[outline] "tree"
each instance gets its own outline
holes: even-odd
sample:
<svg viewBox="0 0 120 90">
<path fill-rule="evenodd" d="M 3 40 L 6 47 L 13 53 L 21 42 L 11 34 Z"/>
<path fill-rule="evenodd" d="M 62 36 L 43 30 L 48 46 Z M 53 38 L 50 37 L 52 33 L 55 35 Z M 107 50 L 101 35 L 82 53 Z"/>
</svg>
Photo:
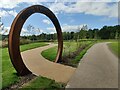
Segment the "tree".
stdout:
<svg viewBox="0 0 120 90">
<path fill-rule="evenodd" d="M 79 33 L 79 39 L 86 39 L 87 33 L 87 31 L 82 29 L 81 29 Z"/>
<path fill-rule="evenodd" d="M 28 30 L 29 34 L 31 34 L 33 38 L 32 40 L 33 40 L 34 43 L 34 40 L 37 40 L 35 39 L 35 32 L 37 32 L 35 31 L 35 27 L 32 25 L 29 24 L 27 27 L 27 30 Z M 33 34 L 33 35 L 32 34 Z"/>
<path fill-rule="evenodd" d="M 115 38 L 116 39 L 118 39 L 119 35 L 117 30 L 116 29 Z"/>
<path fill-rule="evenodd" d="M 83 26 L 79 32 L 79 39 L 86 39 L 87 35 L 87 31 L 88 29 L 87 25 L 83 25 Z"/>
<path fill-rule="evenodd" d="M 91 39 L 94 38 L 94 34 L 92 29 L 89 29 L 87 32 L 86 37 L 87 39 Z"/>
<path fill-rule="evenodd" d="M 27 27 L 27 29 L 29 33 L 30 35 L 32 30 L 32 25 L 29 24 Z"/>
<path fill-rule="evenodd" d="M 99 29 L 93 29 L 93 35 L 94 39 L 98 39 L 98 35 Z"/>
<path fill-rule="evenodd" d="M 57 33 L 54 33 L 53 36 L 53 40 L 56 40 L 57 38 Z"/>
<path fill-rule="evenodd" d="M 74 39 L 74 32 L 71 32 L 70 35 L 70 39 Z"/>
<path fill-rule="evenodd" d="M 101 38 L 102 39 L 108 39 L 110 36 L 110 31 L 108 31 L 108 27 L 106 26 L 104 26 L 104 27 L 100 29 L 99 34 L 99 35 Z"/>
</svg>

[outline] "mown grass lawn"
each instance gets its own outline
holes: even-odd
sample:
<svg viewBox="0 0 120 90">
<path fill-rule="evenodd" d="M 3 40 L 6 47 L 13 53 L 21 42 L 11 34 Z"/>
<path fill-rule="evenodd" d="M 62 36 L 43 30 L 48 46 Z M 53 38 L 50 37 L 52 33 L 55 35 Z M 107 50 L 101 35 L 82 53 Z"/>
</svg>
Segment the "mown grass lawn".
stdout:
<svg viewBox="0 0 120 90">
<path fill-rule="evenodd" d="M 16 74 L 16 72 L 13 66 L 12 65 L 11 61 L 9 57 L 8 48 L 2 48 L 2 88 L 4 88 L 10 85 L 11 84 L 15 83 L 15 82 L 19 81 L 19 78 Z M 42 42 L 38 43 L 34 43 L 23 45 L 20 46 L 20 50 L 23 51 L 31 49 L 38 47 L 44 46 L 47 45 L 46 43 Z"/>
<path fill-rule="evenodd" d="M 118 54 L 120 58 L 120 55 L 118 53 L 120 50 L 120 48 L 118 48 L 118 42 L 113 42 L 108 44 L 109 46 L 109 47 L 114 54 L 118 56 Z"/>
<path fill-rule="evenodd" d="M 37 78 L 28 83 L 22 87 L 22 90 L 27 90 L 25 89 L 34 90 L 57 90 L 65 87 L 65 85 L 61 83 L 56 83 L 55 80 L 53 80 L 43 77 L 37 77 Z"/>
</svg>

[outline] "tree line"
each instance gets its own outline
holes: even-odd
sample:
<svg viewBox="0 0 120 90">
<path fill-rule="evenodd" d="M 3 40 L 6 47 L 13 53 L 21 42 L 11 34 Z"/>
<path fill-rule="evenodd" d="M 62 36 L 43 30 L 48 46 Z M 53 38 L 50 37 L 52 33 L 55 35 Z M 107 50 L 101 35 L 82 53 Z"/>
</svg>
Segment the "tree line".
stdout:
<svg viewBox="0 0 120 90">
<path fill-rule="evenodd" d="M 120 25 L 115 25 L 117 26 L 104 26 L 100 29 L 91 29 L 85 30 L 87 29 L 82 28 L 79 30 L 77 31 L 79 32 L 65 32 L 61 33 L 63 34 L 63 40 L 70 40 L 85 39 L 116 39 L 120 38 Z M 56 33 L 52 34 L 49 34 L 43 33 L 39 35 L 24 36 L 21 37 L 23 38 L 33 40 L 57 40 L 57 34 Z"/>
<path fill-rule="evenodd" d="M 71 40 L 86 39 L 116 39 L 120 38 L 120 25 L 115 25 L 117 26 L 104 26 L 100 29 L 88 29 L 88 30 L 85 28 L 78 29 L 78 32 L 62 32 L 63 38 L 63 40 Z M 37 40 L 46 41 L 50 40 L 48 41 L 52 40 L 50 41 L 55 40 L 57 40 L 57 33 L 51 34 L 42 33 L 38 35 L 21 36 L 21 39 L 25 39 L 34 40 L 32 41 Z M 8 38 L 8 35 L 1 35 L 0 33 L 0 39 L 5 40 L 3 39 Z"/>
</svg>

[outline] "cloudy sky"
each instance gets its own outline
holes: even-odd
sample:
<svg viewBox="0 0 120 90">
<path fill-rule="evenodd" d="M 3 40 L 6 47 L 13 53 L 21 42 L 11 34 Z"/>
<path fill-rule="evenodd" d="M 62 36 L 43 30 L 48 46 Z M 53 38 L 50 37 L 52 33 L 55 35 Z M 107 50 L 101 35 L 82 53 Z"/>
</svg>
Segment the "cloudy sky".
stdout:
<svg viewBox="0 0 120 90">
<path fill-rule="evenodd" d="M 96 28 L 100 28 L 106 25 L 110 26 L 111 25 L 117 25 L 118 23 L 118 5 L 117 0 L 79 0 L 51 0 L 51 2 L 48 2 L 48 0 L 0 0 L 0 17 L 2 17 L 2 19 L 1 19 L 4 24 L 5 28 L 9 30 L 12 23 L 16 15 L 23 9 L 32 5 L 39 4 L 39 5 L 43 5 L 47 7 L 52 11 L 54 12 L 57 17 L 62 28 L 62 31 L 75 31 L 83 25 L 87 25 L 89 29 L 90 27 L 91 29 Z M 26 33 L 27 34 L 38 34 L 37 29 L 38 28 L 40 28 L 40 33 L 44 32 L 45 33 L 52 33 L 56 32 L 52 23 L 47 17 L 41 14 L 35 13 L 28 18 L 23 27 L 22 31 L 22 35 Z M 36 29 L 36 31 L 30 32 L 27 31 L 27 27 L 29 24 L 34 26 Z"/>
</svg>

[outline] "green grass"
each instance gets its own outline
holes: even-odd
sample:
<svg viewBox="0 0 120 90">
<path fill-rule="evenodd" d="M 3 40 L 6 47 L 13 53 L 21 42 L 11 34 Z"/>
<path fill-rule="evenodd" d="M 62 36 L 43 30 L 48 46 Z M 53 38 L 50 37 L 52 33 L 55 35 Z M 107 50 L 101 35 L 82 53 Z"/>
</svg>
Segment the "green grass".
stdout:
<svg viewBox="0 0 120 90">
<path fill-rule="evenodd" d="M 64 88 L 65 85 L 61 83 L 57 83 L 53 80 L 43 77 L 37 77 L 37 78 L 28 83 L 22 87 L 22 90 L 27 90 L 25 89 L 34 90 L 32 89 L 37 90 L 42 90 L 40 89 L 44 90 L 42 89 L 47 90 L 57 90 L 61 88 Z"/>
<path fill-rule="evenodd" d="M 54 61 L 57 53 L 57 46 L 50 48 L 42 52 L 42 56 L 47 59 L 51 61 Z"/>
<path fill-rule="evenodd" d="M 87 47 L 79 53 L 80 54 L 76 56 L 75 59 L 71 60 L 71 63 L 74 64 L 78 64 L 80 60 L 86 52 L 93 44 L 93 42 L 91 41 L 86 41 L 78 43 L 81 45 L 79 46 L 84 46 L 86 44 L 90 46 Z M 64 42 L 64 47 L 62 55 L 64 56 L 65 55 L 69 55 L 69 53 L 74 52 L 78 49 L 77 47 L 77 43 L 73 41 L 71 42 Z M 53 47 L 51 48 L 50 48 L 42 52 L 42 56 L 47 59 L 51 61 L 54 61 L 57 53 L 57 47 Z"/>
<path fill-rule="evenodd" d="M 54 61 L 56 57 L 57 51 L 57 46 L 53 47 L 43 51 L 42 54 L 43 57 L 51 61 Z M 76 51 L 76 46 L 77 46 L 76 42 L 64 42 L 64 47 L 62 55 L 63 54 L 64 55 L 70 53 L 68 52 L 72 52 Z M 68 48 L 69 48 L 69 49 L 68 50 Z"/>
<path fill-rule="evenodd" d="M 64 42 L 64 47 L 63 51 L 64 49 L 63 54 L 68 54 L 69 52 L 73 52 L 77 50 L 77 43 L 74 41 L 70 41 L 72 42 Z M 83 43 L 83 42 L 82 41 L 82 43 Z"/>
<path fill-rule="evenodd" d="M 8 48 L 3 48 L 2 51 L 2 88 L 4 88 L 10 85 L 11 84 L 12 84 L 19 81 L 19 78 L 16 74 L 16 72 L 13 66 L 9 57 Z M 20 46 L 22 52 L 23 51 L 31 49 L 42 46 L 47 45 L 46 43 L 42 42 L 38 43 L 35 43 L 23 45 Z"/>
<path fill-rule="evenodd" d="M 41 43 L 34 43 L 23 45 L 20 46 L 20 50 L 23 51 L 35 48 L 40 47 L 47 45 L 49 45 L 43 42 L 39 42 Z"/>
<path fill-rule="evenodd" d="M 2 88 L 6 87 L 11 84 L 17 82 L 19 80 L 19 76 L 18 78 L 16 74 L 15 75 L 16 72 L 13 66 L 12 65 L 11 61 L 10 60 L 7 48 L 3 48 L 5 49 L 2 49 Z"/>
<path fill-rule="evenodd" d="M 9 86 L 9 85 L 19 81 L 19 77 L 16 74 L 16 72 L 10 60 L 8 52 L 8 48 L 3 48 L 2 51 L 2 80 L 3 78 L 2 84 L 2 88 Z M 57 83 L 53 80 L 48 79 L 43 77 L 39 77 L 37 78 L 31 82 L 27 84 L 24 88 L 30 88 L 31 90 L 35 87 L 36 89 L 41 88 L 50 88 L 48 89 L 52 88 L 51 90 L 58 88 L 60 88 L 64 87 L 63 84 Z M 79 53 L 80 54 L 76 56 L 71 62 L 72 64 L 76 64 L 79 63 L 80 60 L 86 52 L 94 43 L 90 41 L 84 41 L 86 42 L 81 42 L 80 44 L 81 46 L 86 44 L 90 45 L 87 47 Z M 68 52 L 73 52 L 77 50 L 77 43 L 73 41 L 74 42 L 64 42 L 63 56 L 64 55 L 66 55 L 70 53 Z M 56 59 L 55 58 L 57 53 L 57 47 L 53 47 L 53 48 L 48 49 L 42 52 L 42 55 L 46 58 L 52 61 Z M 48 44 L 43 43 L 39 42 L 41 43 L 35 43 L 23 45 L 20 46 L 21 51 L 23 51 L 31 49 L 42 46 L 46 45 Z M 109 46 L 113 51 L 114 53 L 118 54 L 118 43 L 113 40 L 112 42 L 114 43 L 109 44 Z M 106 40 L 108 41 L 112 41 L 110 40 Z M 107 42 L 105 41 L 101 41 L 104 42 Z M 98 42 L 102 42 L 100 41 L 98 41 Z"/>
<path fill-rule="evenodd" d="M 118 56 L 119 55 L 120 58 L 120 55 L 118 53 L 119 50 L 120 52 L 120 48 L 118 48 L 118 42 L 113 42 L 108 44 L 110 49 L 111 49 L 114 54 Z"/>
</svg>

